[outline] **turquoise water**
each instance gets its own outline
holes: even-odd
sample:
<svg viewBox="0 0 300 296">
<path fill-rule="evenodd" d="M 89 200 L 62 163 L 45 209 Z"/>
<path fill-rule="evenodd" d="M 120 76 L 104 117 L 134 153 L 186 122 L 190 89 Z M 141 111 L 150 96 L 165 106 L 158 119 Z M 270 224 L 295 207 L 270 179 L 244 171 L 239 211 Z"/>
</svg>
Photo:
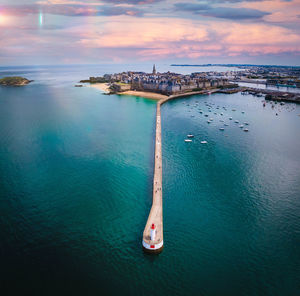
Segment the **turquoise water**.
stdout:
<svg viewBox="0 0 300 296">
<path fill-rule="evenodd" d="M 36 79 L 34 83 L 22 88 L 0 87 L 0 233 L 1 287 L 10 291 L 7 295 L 187 295 L 298 295 L 300 279 L 300 254 L 299 250 L 300 228 L 300 136 L 300 107 L 290 104 L 263 107 L 260 99 L 250 96 L 216 94 L 209 96 L 197 96 L 169 102 L 162 107 L 164 227 L 165 250 L 158 256 L 150 256 L 143 253 L 141 247 L 142 232 L 151 206 L 155 123 L 155 101 L 134 97 L 107 96 L 92 88 L 74 88 L 74 71 L 40 69 L 35 73 L 27 69 L 29 78 Z M 230 116 L 242 122 L 249 121 L 249 132 L 245 133 L 233 122 L 228 120 Z M 207 124 L 207 117 L 199 113 L 199 108 L 208 113 L 205 101 L 213 106 L 208 118 L 213 117 L 213 123 Z M 184 143 L 187 133 L 193 133 L 195 137 L 192 143 Z M 230 124 L 223 132 L 218 129 L 224 124 L 220 119 Z M 86 69 L 84 76 L 92 69 Z"/>
</svg>

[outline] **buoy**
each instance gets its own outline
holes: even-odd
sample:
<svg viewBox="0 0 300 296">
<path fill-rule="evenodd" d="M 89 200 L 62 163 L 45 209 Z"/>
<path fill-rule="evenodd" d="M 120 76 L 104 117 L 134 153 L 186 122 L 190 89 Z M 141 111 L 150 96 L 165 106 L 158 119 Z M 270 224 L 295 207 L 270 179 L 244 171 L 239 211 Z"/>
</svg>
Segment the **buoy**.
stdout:
<svg viewBox="0 0 300 296">
<path fill-rule="evenodd" d="M 150 233 L 151 241 L 154 241 L 155 239 L 156 231 L 155 226 L 156 225 L 152 224 Z"/>
</svg>

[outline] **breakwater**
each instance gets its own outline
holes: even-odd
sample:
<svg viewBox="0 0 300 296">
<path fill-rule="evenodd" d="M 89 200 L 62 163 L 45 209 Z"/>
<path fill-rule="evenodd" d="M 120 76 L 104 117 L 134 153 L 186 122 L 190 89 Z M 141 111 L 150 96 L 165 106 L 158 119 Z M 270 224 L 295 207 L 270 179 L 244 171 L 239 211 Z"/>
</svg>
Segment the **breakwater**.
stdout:
<svg viewBox="0 0 300 296">
<path fill-rule="evenodd" d="M 206 90 L 202 91 L 191 92 L 183 94 L 173 95 L 158 101 L 156 107 L 156 122 L 155 145 L 155 157 L 154 166 L 153 189 L 153 197 L 152 206 L 144 229 L 142 242 L 143 248 L 146 252 L 153 253 L 160 253 L 163 249 L 163 215 L 162 174 L 162 150 L 161 127 L 161 105 L 172 99 L 180 98 L 200 94 L 209 94 L 213 93 L 218 92 L 217 88 L 209 91 Z"/>
</svg>

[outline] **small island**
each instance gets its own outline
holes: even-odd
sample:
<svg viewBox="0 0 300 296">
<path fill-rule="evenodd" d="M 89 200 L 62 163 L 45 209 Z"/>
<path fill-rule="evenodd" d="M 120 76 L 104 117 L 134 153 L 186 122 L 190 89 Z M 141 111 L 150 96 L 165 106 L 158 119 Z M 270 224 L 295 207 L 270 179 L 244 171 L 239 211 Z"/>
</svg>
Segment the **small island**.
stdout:
<svg viewBox="0 0 300 296">
<path fill-rule="evenodd" d="M 0 80 L 0 85 L 9 86 L 23 86 L 28 84 L 33 81 L 26 78 L 15 76 L 11 76 L 13 77 L 5 77 L 1 79 Z"/>
</svg>

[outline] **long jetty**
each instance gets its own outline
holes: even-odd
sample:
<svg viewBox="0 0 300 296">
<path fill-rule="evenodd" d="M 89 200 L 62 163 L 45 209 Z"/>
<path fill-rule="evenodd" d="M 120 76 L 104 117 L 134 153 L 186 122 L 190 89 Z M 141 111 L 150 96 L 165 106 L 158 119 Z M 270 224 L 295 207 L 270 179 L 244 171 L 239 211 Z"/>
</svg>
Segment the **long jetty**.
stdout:
<svg viewBox="0 0 300 296">
<path fill-rule="evenodd" d="M 161 104 L 161 100 L 157 102 L 156 121 L 156 127 L 155 150 L 155 163 L 154 167 L 153 190 L 153 201 L 149 216 L 144 230 L 143 237 L 143 242 L 142 242 L 144 250 L 153 253 L 158 253 L 162 251 L 163 247 L 163 220 L 162 187 L 162 154 L 161 131 L 161 114 L 160 110 Z"/>
<path fill-rule="evenodd" d="M 199 91 L 186 93 L 184 94 L 172 95 L 164 99 L 158 100 L 156 108 L 156 125 L 155 148 L 154 177 L 153 180 L 153 198 L 152 205 L 143 234 L 143 238 L 142 243 L 144 251 L 151 253 L 160 253 L 163 249 L 164 244 L 163 241 L 163 212 L 162 189 L 162 152 L 161 129 L 161 105 L 170 100 L 182 97 L 185 97 L 198 94 L 207 94 L 216 92 L 219 90 L 210 90 L 208 91 Z"/>
</svg>

